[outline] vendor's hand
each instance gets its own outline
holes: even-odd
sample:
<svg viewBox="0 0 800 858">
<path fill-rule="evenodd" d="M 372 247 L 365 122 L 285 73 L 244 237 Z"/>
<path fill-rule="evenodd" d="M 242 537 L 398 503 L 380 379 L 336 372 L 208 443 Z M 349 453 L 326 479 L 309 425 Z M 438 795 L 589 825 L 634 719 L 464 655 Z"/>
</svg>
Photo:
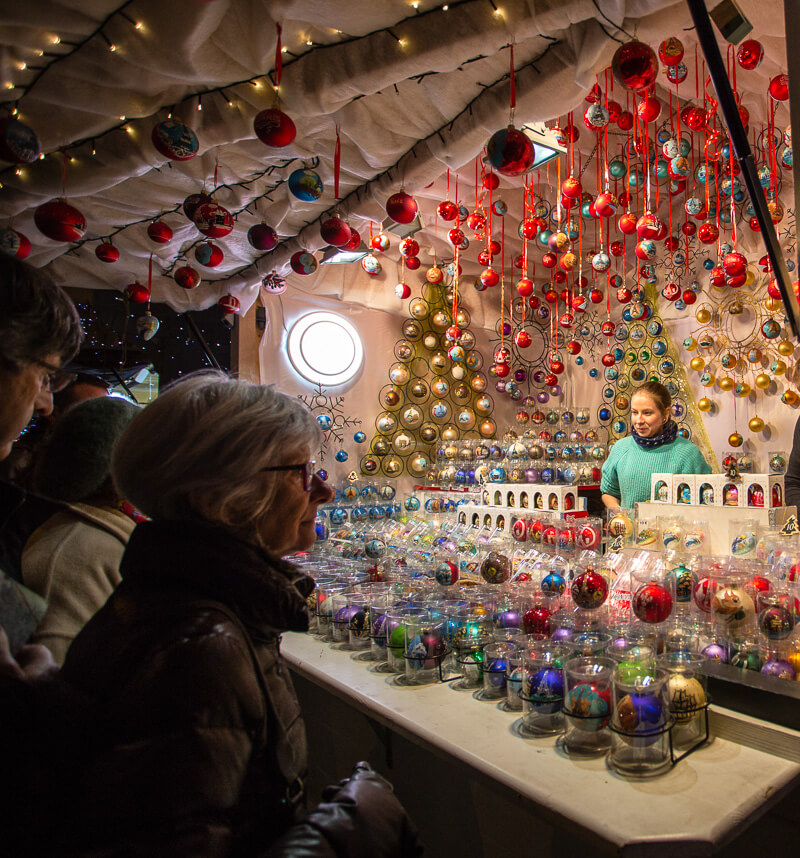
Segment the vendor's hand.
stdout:
<svg viewBox="0 0 800 858">
<path fill-rule="evenodd" d="M 0 626 L 0 674 L 25 679 L 32 680 L 58 672 L 59 668 L 52 654 L 45 646 L 38 644 L 31 644 L 21 647 L 16 658 L 11 654 L 8 639 L 4 630 Z"/>
</svg>

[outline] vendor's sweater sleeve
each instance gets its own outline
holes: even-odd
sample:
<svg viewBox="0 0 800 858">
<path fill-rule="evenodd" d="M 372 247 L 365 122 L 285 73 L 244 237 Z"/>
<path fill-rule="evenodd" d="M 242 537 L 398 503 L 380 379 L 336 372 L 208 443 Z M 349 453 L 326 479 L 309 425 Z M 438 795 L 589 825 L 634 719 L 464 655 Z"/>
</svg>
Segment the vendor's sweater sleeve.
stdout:
<svg viewBox="0 0 800 858">
<path fill-rule="evenodd" d="M 800 510 L 800 419 L 799 417 L 794 429 L 793 444 L 784 480 L 785 486 L 785 499 L 787 505 L 796 505 Z"/>
<path fill-rule="evenodd" d="M 618 449 L 618 444 L 615 444 L 612 448 L 608 458 L 602 467 L 601 481 L 600 488 L 602 494 L 608 494 L 621 500 L 621 493 L 617 471 Z"/>
</svg>

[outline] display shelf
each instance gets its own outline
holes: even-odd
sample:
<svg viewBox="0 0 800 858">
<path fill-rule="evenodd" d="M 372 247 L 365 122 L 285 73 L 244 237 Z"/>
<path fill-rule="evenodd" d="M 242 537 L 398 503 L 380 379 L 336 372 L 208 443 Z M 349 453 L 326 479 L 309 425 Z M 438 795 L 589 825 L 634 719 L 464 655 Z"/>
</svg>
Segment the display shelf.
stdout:
<svg viewBox="0 0 800 858">
<path fill-rule="evenodd" d="M 450 850 L 431 854 L 516 855 L 525 836 L 534 837 L 536 856 L 612 854 L 648 858 L 687 858 L 716 854 L 800 781 L 800 763 L 782 757 L 777 746 L 771 753 L 718 737 L 664 774 L 646 781 L 628 780 L 610 772 L 603 758 L 568 758 L 554 737 L 522 739 L 516 729 L 518 715 L 444 684 L 409 686 L 401 678 L 372 670 L 352 652 L 337 650 L 308 635 L 285 634 L 282 650 L 291 668 L 301 679 L 301 699 L 317 704 L 307 714 L 313 749 L 318 731 L 326 734 L 328 751 L 341 759 L 345 748 L 350 765 L 363 754 L 386 772 L 425 836 L 441 839 L 443 819 L 462 818 L 457 834 L 445 825 Z M 726 733 L 738 728 L 746 743 L 751 732 L 746 719 L 712 708 L 727 719 Z M 401 740 L 407 740 L 405 754 L 392 751 Z M 320 749 L 316 765 L 326 766 Z M 770 834 L 766 831 L 761 843 L 767 846 Z"/>
</svg>

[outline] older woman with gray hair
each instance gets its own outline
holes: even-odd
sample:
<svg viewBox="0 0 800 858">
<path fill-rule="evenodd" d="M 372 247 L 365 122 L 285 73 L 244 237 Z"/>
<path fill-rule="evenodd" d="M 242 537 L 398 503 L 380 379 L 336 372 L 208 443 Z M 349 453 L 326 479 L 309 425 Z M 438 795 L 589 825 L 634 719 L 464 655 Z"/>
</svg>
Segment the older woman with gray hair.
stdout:
<svg viewBox="0 0 800 858">
<path fill-rule="evenodd" d="M 279 651 L 280 632 L 308 629 L 307 598 L 315 584 L 281 556 L 308 548 L 314 542 L 316 509 L 333 495 L 316 474 L 314 456 L 322 437 L 315 418 L 298 400 L 273 390 L 213 373 L 190 377 L 173 385 L 131 421 L 115 448 L 111 471 L 121 492 L 153 520 L 136 526 L 121 563 L 122 583 L 72 644 L 60 676 L 76 690 L 94 699 L 99 722 L 65 815 L 72 833 L 71 854 L 143 856 L 259 856 L 284 834 L 295 840 L 284 854 L 361 855 L 354 844 L 371 842 L 363 814 L 343 814 L 355 830 L 341 834 L 342 813 L 319 820 L 320 807 L 305 825 L 290 827 L 304 817 L 303 779 L 307 768 L 305 731 L 292 683 Z M 416 854 L 403 848 L 407 819 L 385 783 L 372 773 L 358 773 L 379 796 L 379 825 L 389 840 L 372 855 Z M 325 840 L 324 848 L 309 847 L 309 839 Z"/>
</svg>

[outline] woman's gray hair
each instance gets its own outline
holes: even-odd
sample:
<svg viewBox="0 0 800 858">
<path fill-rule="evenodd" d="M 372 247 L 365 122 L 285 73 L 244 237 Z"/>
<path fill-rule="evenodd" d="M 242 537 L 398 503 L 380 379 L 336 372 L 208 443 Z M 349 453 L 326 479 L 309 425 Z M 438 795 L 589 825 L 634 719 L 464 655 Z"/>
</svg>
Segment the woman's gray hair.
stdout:
<svg viewBox="0 0 800 858">
<path fill-rule="evenodd" d="M 285 464 L 300 464 L 308 449 L 315 452 L 321 444 L 322 432 L 312 413 L 297 399 L 267 387 L 232 379 L 220 372 L 196 373 L 169 386 L 159 397 L 132 420 L 115 446 L 111 466 L 112 474 L 121 494 L 148 516 L 155 519 L 199 520 L 224 526 L 248 539 L 258 541 L 257 524 L 274 503 L 283 472 L 261 472 L 263 467 Z"/>
</svg>

